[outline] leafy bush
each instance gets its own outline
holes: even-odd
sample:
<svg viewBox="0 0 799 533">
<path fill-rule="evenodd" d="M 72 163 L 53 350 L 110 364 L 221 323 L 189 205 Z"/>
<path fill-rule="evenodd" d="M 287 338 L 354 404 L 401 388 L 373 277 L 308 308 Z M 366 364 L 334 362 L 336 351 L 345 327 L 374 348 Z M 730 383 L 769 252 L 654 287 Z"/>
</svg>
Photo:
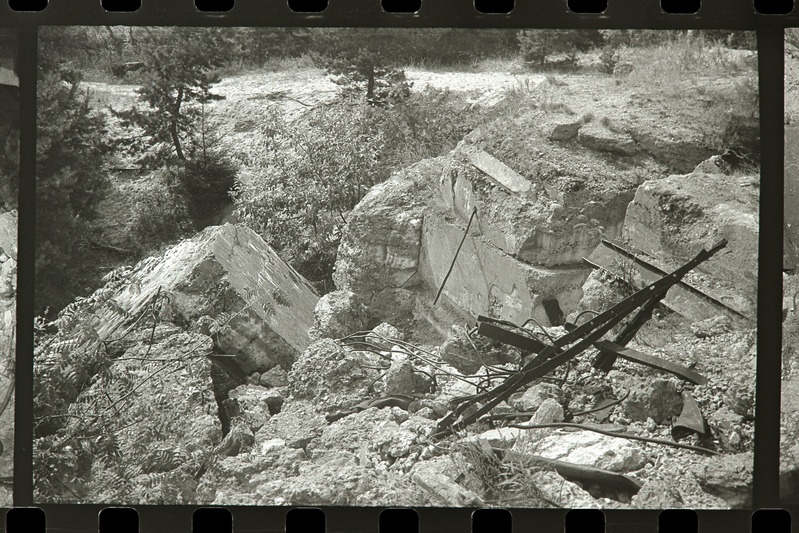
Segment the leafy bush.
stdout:
<svg viewBox="0 0 799 533">
<path fill-rule="evenodd" d="M 349 212 L 372 186 L 387 179 L 392 172 L 421 159 L 442 154 L 454 147 L 484 116 L 479 109 L 471 108 L 448 92 L 428 89 L 392 106 L 384 107 L 367 105 L 363 100 L 345 99 L 313 109 L 297 123 L 288 122 L 276 109 L 261 130 L 261 137 L 266 140 L 249 167 L 240 173 L 233 192 L 238 218 L 259 233 L 306 277 L 324 292 L 331 289 L 332 268 L 341 233 Z"/>
</svg>

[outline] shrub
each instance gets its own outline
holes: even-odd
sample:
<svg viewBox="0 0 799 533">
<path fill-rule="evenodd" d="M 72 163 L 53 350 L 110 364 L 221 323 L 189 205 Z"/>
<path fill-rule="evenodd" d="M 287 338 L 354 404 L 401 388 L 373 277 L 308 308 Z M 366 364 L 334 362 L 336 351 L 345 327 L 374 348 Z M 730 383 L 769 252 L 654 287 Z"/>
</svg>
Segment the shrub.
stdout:
<svg viewBox="0 0 799 533">
<path fill-rule="evenodd" d="M 387 179 L 392 172 L 421 159 L 440 155 L 452 149 L 484 116 L 479 108 L 471 108 L 461 99 L 448 92 L 427 89 L 391 106 L 371 106 L 362 100 L 344 99 L 316 108 L 295 124 L 286 120 L 275 110 L 261 129 L 265 144 L 250 166 L 239 174 L 233 193 L 237 216 L 260 234 L 305 276 L 324 292 L 332 287 L 331 276 L 340 237 L 349 212 L 372 186 Z"/>
<path fill-rule="evenodd" d="M 545 66 L 549 57 L 558 54 L 565 54 L 566 58 L 562 62 L 564 66 L 573 67 L 576 63 L 576 52 L 588 50 L 600 42 L 600 34 L 595 30 L 521 30 L 517 37 L 522 58 L 531 65 L 540 68 Z"/>
</svg>

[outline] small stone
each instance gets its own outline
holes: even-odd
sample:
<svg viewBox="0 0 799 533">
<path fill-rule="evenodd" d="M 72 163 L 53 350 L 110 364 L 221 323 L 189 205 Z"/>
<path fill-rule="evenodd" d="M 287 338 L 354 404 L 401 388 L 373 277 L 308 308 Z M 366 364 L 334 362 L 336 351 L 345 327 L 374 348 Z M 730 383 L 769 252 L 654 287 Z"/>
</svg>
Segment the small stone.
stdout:
<svg viewBox="0 0 799 533">
<path fill-rule="evenodd" d="M 413 367 L 409 359 L 398 362 L 393 361 L 385 376 L 385 393 L 388 395 L 410 395 L 414 390 Z"/>
<path fill-rule="evenodd" d="M 549 424 L 563 421 L 564 417 L 564 409 L 557 401 L 552 398 L 546 398 L 537 410 L 535 414 L 531 419 L 531 423 L 536 424 Z"/>
<path fill-rule="evenodd" d="M 260 450 L 261 454 L 265 455 L 275 451 L 277 451 L 285 447 L 287 443 L 282 439 L 278 438 L 274 438 L 265 441 L 261 443 Z"/>
<path fill-rule="evenodd" d="M 644 428 L 650 433 L 652 433 L 656 430 L 657 426 L 657 425 L 654 420 L 650 417 L 649 416 L 646 420 Z"/>
<path fill-rule="evenodd" d="M 539 383 L 528 388 L 517 402 L 510 404 L 522 411 L 536 411 L 548 397 L 560 402 L 562 396 L 562 392 L 556 385 L 548 383 Z"/>
</svg>

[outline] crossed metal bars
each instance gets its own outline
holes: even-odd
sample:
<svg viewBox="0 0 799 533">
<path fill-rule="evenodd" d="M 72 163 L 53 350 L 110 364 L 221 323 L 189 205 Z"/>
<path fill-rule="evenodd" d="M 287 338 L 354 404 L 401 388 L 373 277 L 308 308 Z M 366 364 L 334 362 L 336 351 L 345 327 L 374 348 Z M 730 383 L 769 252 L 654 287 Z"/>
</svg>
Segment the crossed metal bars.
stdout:
<svg viewBox="0 0 799 533">
<path fill-rule="evenodd" d="M 457 404 L 451 412 L 439 421 L 434 437 L 441 438 L 455 431 L 463 429 L 491 410 L 522 387 L 542 377 L 569 361 L 595 343 L 612 328 L 637 309 L 637 313 L 616 337 L 611 345 L 606 344 L 600 349 L 601 367 L 609 367 L 620 353 L 612 349 L 617 345 L 623 348 L 635 335 L 651 316 L 654 307 L 663 299 L 670 288 L 681 281 L 688 272 L 711 257 L 728 244 L 725 238 L 708 250 L 702 250 L 692 259 L 679 268 L 646 286 L 583 324 L 575 327 L 562 336 L 553 340 L 552 344 L 547 344 L 522 335 L 506 333 L 517 342 L 528 345 L 527 349 L 538 352 L 537 356 L 494 388 L 488 391 L 452 401 Z M 471 406 L 479 406 L 471 414 L 460 416 Z M 481 322 L 477 332 L 485 333 L 485 329 L 481 332 L 484 323 Z M 528 342 L 536 346 L 531 349 Z"/>
</svg>

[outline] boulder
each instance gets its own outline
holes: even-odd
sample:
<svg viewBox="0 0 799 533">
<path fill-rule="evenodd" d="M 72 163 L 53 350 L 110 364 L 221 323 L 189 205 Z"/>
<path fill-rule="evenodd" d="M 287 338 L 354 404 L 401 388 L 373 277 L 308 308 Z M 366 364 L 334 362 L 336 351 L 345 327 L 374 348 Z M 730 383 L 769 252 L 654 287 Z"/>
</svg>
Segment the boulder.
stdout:
<svg viewBox="0 0 799 533">
<path fill-rule="evenodd" d="M 701 488 L 710 494 L 721 498 L 729 504 L 731 508 L 751 508 L 752 496 L 753 468 L 753 455 L 750 451 L 746 453 L 720 455 L 706 458 L 692 471 Z"/>
<path fill-rule="evenodd" d="M 313 320 L 313 311 L 318 299 L 311 285 L 286 263 L 252 230 L 243 226 L 228 225 L 207 227 L 195 236 L 170 248 L 160 256 L 150 257 L 140 262 L 122 280 L 110 282 L 101 290 L 110 291 L 103 303 L 95 312 L 101 325 L 98 330 L 101 340 L 120 335 L 128 323 L 128 317 L 142 314 L 158 295 L 168 295 L 170 320 L 182 324 L 197 324 L 198 331 L 212 336 L 218 352 L 236 356 L 232 360 L 246 374 L 266 370 L 278 364 L 287 369 L 310 342 L 307 331 Z"/>
<path fill-rule="evenodd" d="M 678 416 L 682 409 L 682 399 L 677 389 L 677 383 L 673 378 L 666 379 L 658 378 L 633 388 L 628 397 L 622 404 L 624 411 L 628 417 L 635 421 L 644 422 L 650 417 L 659 425 L 674 416 Z"/>
<path fill-rule="evenodd" d="M 519 440 L 513 449 L 518 452 L 539 455 L 546 458 L 601 468 L 617 472 L 628 472 L 637 470 L 644 466 L 646 459 L 639 446 L 629 440 L 616 437 L 611 437 L 589 431 L 578 431 L 566 433 L 561 431 L 556 431 L 536 442 L 531 442 L 524 439 Z"/>
<path fill-rule="evenodd" d="M 352 291 L 338 290 L 327 294 L 320 298 L 314 311 L 314 324 L 309 334 L 313 339 L 328 338 L 337 339 L 365 329 L 368 321 L 367 311 L 364 305 L 358 300 Z"/>
</svg>

